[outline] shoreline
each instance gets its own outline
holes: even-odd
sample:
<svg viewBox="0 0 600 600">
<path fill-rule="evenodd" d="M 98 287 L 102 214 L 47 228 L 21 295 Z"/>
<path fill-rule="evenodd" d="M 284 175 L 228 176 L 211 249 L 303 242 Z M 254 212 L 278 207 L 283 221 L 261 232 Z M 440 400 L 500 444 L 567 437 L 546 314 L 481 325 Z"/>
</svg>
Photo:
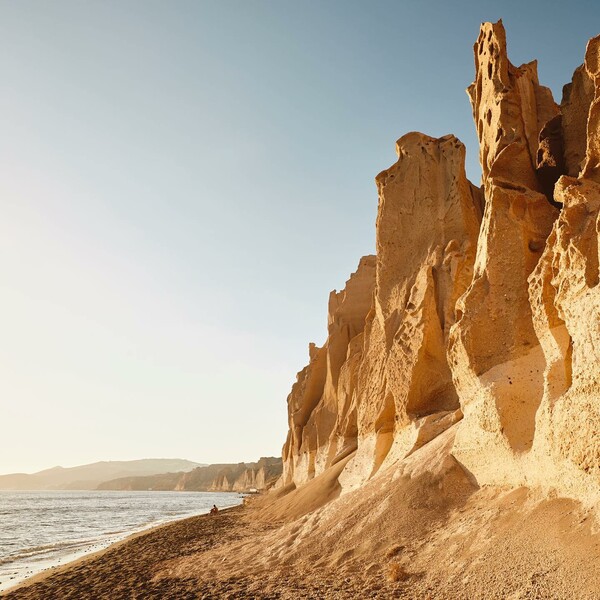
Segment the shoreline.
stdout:
<svg viewBox="0 0 600 600">
<path fill-rule="evenodd" d="M 138 528 L 112 536 L 105 540 L 97 540 L 82 544 L 81 548 L 47 559 L 40 559 L 41 565 L 37 568 L 33 567 L 33 573 L 23 576 L 16 575 L 16 581 L 8 583 L 8 587 L 0 587 L 0 597 L 48 577 L 62 572 L 81 563 L 95 558 L 115 547 L 141 536 L 172 525 L 179 522 L 208 515 L 210 509 L 206 508 L 201 512 L 185 515 L 181 515 L 152 523 L 148 523 Z M 232 504 L 219 509 L 220 512 L 230 510 L 244 504 L 243 500 L 238 504 Z"/>
<path fill-rule="evenodd" d="M 222 510 L 216 515 L 204 514 L 167 523 L 133 534 L 103 550 L 27 580 L 0 595 L 8 600 L 211 600 L 217 598 L 268 600 L 340 600 L 404 598 L 411 599 L 461 600 L 503 598 L 597 598 L 597 582 L 600 577 L 600 539 L 595 513 L 566 498 L 550 497 L 538 489 L 499 487 L 474 488 L 454 466 L 451 472 L 398 476 L 394 467 L 359 490 L 338 496 L 333 485 L 340 473 L 330 470 L 297 490 L 281 489 L 241 505 Z"/>
<path fill-rule="evenodd" d="M 34 575 L 7 589 L 0 592 L 0 598 L 17 599 L 78 598 L 129 598 L 136 589 L 148 585 L 158 567 L 171 555 L 179 555 L 180 546 L 191 532 L 193 538 L 205 541 L 207 529 L 213 530 L 212 542 L 221 539 L 221 532 L 231 524 L 232 517 L 239 517 L 245 506 L 241 504 L 221 509 L 217 515 L 206 513 L 174 520 L 133 533 L 103 549 Z M 161 541 L 165 542 L 171 552 L 165 552 L 161 547 Z M 158 595 L 149 597 L 163 597 L 162 591 Z M 178 597 L 178 591 L 175 596 L 164 595 L 164 597 Z"/>
</svg>

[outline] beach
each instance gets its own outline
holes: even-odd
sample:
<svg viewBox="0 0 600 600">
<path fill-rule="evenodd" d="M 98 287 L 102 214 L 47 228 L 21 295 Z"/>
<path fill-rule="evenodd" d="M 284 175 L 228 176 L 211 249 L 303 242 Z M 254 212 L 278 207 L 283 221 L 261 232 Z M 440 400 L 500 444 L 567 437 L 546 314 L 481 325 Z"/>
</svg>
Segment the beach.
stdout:
<svg viewBox="0 0 600 600">
<path fill-rule="evenodd" d="M 190 573 L 190 577 L 169 576 L 169 566 L 179 561 L 201 556 L 216 548 L 231 546 L 234 542 L 258 540 L 276 526 L 248 519 L 248 512 L 243 506 L 220 511 L 218 515 L 202 515 L 163 525 L 131 537 L 95 554 L 34 577 L 0 596 L 9 600 L 26 600 L 55 598 L 76 600 L 105 598 L 118 599 L 146 598 L 151 599 L 243 598 L 290 598 L 305 597 L 324 598 L 355 597 L 347 581 L 324 581 L 318 585 L 303 581 L 302 573 L 290 571 L 286 576 L 278 569 L 277 577 L 266 579 L 249 575 L 239 575 L 216 577 L 209 572 L 207 578 L 198 572 Z"/>
<path fill-rule="evenodd" d="M 166 524 L 134 535 L 99 552 L 31 578 L 0 595 L 8 600 L 58 599 L 77 600 L 108 598 L 112 600 L 140 598 L 157 599 L 259 598 L 263 599 L 379 597 L 380 585 L 370 590 L 367 579 L 349 578 L 347 571 L 310 573 L 296 565 L 273 562 L 270 568 L 261 557 L 263 569 L 247 562 L 248 556 L 264 554 L 265 544 L 282 534 L 288 540 L 287 524 L 282 521 L 271 521 L 265 516 L 280 516 L 264 509 L 260 500 L 255 506 L 240 506 L 222 510 L 216 515 L 201 515 Z M 223 552 L 232 559 L 220 569 L 218 565 L 224 562 Z M 240 557 L 239 568 L 235 568 L 236 554 Z"/>
<path fill-rule="evenodd" d="M 132 536 L 100 552 L 25 581 L 2 596 L 9 600 L 240 599 L 252 598 L 266 600 L 387 598 L 465 600 L 494 598 L 529 599 L 597 599 L 597 582 L 600 577 L 600 540 L 597 511 L 572 500 L 549 497 L 527 488 L 475 488 L 456 465 L 438 473 L 426 472 L 401 477 L 394 468 L 354 492 L 341 495 L 338 478 L 348 459 L 298 489 L 285 487 L 252 499 L 246 504 L 221 511 L 216 515 L 204 515 L 179 520 Z"/>
<path fill-rule="evenodd" d="M 216 544 L 225 542 L 234 538 L 236 529 L 231 524 L 239 518 L 238 509 L 229 509 L 215 516 L 203 515 L 160 526 L 148 531 L 136 534 L 95 554 L 33 577 L 15 588 L 7 590 L 2 597 L 11 599 L 56 598 L 72 599 L 97 598 L 199 598 L 196 580 L 162 578 L 155 580 L 154 576 L 165 562 L 208 550 Z"/>
<path fill-rule="evenodd" d="M 101 550 L 132 535 L 166 523 L 207 513 L 214 504 L 222 508 L 238 505 L 243 500 L 238 494 L 210 492 L 127 491 L 0 491 L 0 593 L 28 578 Z"/>
</svg>

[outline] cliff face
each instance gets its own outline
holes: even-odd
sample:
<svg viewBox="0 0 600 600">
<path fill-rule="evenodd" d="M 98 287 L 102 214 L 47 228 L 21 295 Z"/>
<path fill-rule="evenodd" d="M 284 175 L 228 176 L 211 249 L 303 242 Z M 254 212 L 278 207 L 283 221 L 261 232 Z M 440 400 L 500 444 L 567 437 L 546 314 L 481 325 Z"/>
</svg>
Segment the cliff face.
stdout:
<svg viewBox="0 0 600 600">
<path fill-rule="evenodd" d="M 481 151 L 486 208 L 479 240 L 474 279 L 459 305 L 462 316 L 452 333 L 449 352 L 465 418 L 458 430 L 452 454 L 483 483 L 531 484 L 555 488 L 576 498 L 592 500 L 598 496 L 600 453 L 597 438 L 598 358 L 594 343 L 598 338 L 598 301 L 595 287 L 598 281 L 598 118 L 596 106 L 598 83 L 598 38 L 589 42 L 584 65 L 576 70 L 560 108 L 552 103 L 548 90 L 539 86 L 532 64 L 516 69 L 507 62 L 502 24 L 485 24 L 476 45 L 477 78 L 469 90 L 476 120 L 483 114 L 492 116 L 479 131 Z M 513 132 L 506 147 L 487 152 L 494 129 Z M 498 62 L 508 64 L 508 79 L 495 80 Z M 510 156 L 521 157 L 515 162 L 502 160 L 511 147 Z M 535 135 L 537 127 L 537 152 L 533 152 Z M 523 101 L 523 88 L 530 99 Z M 480 52 L 487 45 L 494 50 Z M 494 93 L 484 94 L 490 85 Z M 525 131 L 529 121 L 531 134 Z"/>
<path fill-rule="evenodd" d="M 446 356 L 447 339 L 455 318 L 454 304 L 470 282 L 480 220 L 482 199 L 480 191 L 467 181 L 464 170 L 465 147 L 452 135 L 437 139 L 411 132 L 397 142 L 398 162 L 377 177 L 379 204 L 377 223 L 377 257 L 364 257 L 342 293 L 343 301 L 330 302 L 329 337 L 321 350 L 311 346 L 311 363 L 301 371 L 288 399 L 290 430 L 284 450 L 284 483 L 302 484 L 349 454 L 356 452 L 345 471 L 344 484 L 348 488 L 358 485 L 378 470 L 394 446 L 393 456 L 399 456 L 414 447 L 421 424 L 435 420 L 450 424 L 459 418 L 459 403 Z M 353 315 L 352 326 L 345 325 L 349 311 Z M 349 306 L 346 313 L 339 314 L 343 305 Z"/>
<path fill-rule="evenodd" d="M 464 146 L 452 135 L 437 139 L 409 132 L 397 142 L 398 162 L 376 177 L 379 199 L 377 222 L 377 257 L 365 257 L 341 294 L 332 293 L 329 308 L 329 336 L 323 348 L 310 347 L 310 364 L 300 373 L 288 400 L 290 430 L 284 449 L 284 484 L 304 483 L 348 456 L 338 480 L 344 491 L 360 485 L 452 426 L 456 432 L 451 455 L 481 483 L 536 484 L 555 488 L 574 497 L 593 499 L 600 493 L 600 412 L 598 408 L 600 361 L 599 231 L 600 189 L 600 37 L 589 42 L 584 65 L 575 70 L 572 83 L 565 87 L 561 106 L 556 104 L 549 89 L 539 85 L 535 61 L 515 68 L 507 58 L 505 30 L 500 22 L 483 24 L 475 46 L 475 80 L 468 90 L 480 146 L 481 188 L 474 187 L 464 176 Z"/>
<path fill-rule="evenodd" d="M 366 316 L 370 309 L 375 281 L 375 256 L 366 256 L 361 259 L 356 272 L 352 274 L 341 292 L 331 292 L 329 300 L 328 323 L 328 337 L 323 347 L 309 346 L 310 364 L 300 372 L 288 398 L 288 412 L 289 432 L 282 454 L 284 463 L 283 472 L 283 482 L 301 484 L 317 475 L 341 457 L 356 449 L 357 425 L 357 411 L 353 398 L 358 366 L 362 358 L 363 335 Z"/>
<path fill-rule="evenodd" d="M 377 225 L 377 249 L 376 284 L 372 310 L 367 321 L 355 395 L 358 418 L 358 452 L 349 464 L 347 476 L 342 478 L 345 487 L 356 486 L 378 471 L 383 464 L 406 454 L 414 447 L 416 432 L 420 425 L 433 419 L 447 418 L 448 422 L 458 418 L 459 401 L 446 357 L 447 338 L 456 317 L 454 306 L 470 281 L 481 214 L 481 194 L 467 181 L 464 170 L 465 147 L 452 135 L 437 139 L 416 133 L 409 133 L 397 142 L 398 161 L 376 178 L 379 194 Z"/>
<path fill-rule="evenodd" d="M 480 158 L 485 199 L 485 211 L 479 238 L 473 280 L 458 305 L 461 316 L 451 335 L 449 354 L 467 425 L 459 427 L 455 454 L 469 470 L 490 472 L 490 477 L 498 477 L 503 469 L 509 477 L 515 467 L 511 460 L 531 450 L 535 429 L 535 418 L 543 390 L 543 357 L 535 331 L 528 293 L 528 279 L 539 260 L 558 211 L 544 192 L 550 184 L 550 171 L 540 161 L 552 162 L 552 149 L 542 133 L 550 120 L 560 121 L 559 110 L 548 89 L 539 85 L 535 62 L 516 68 L 507 59 L 504 28 L 499 24 L 483 24 L 475 47 L 476 81 L 468 88 L 480 144 Z M 562 163 L 562 154 L 553 162 Z"/>
<path fill-rule="evenodd" d="M 199 467 L 187 472 L 179 472 L 140 477 L 129 477 L 119 478 L 104 482 L 96 489 L 111 490 L 150 490 L 166 491 L 170 490 L 183 491 L 238 492 L 246 492 L 252 489 L 263 490 L 267 489 L 273 485 L 282 474 L 282 462 L 280 458 L 264 457 L 255 463 L 216 464 Z"/>
<path fill-rule="evenodd" d="M 246 492 L 251 489 L 264 490 L 272 486 L 282 473 L 282 461 L 278 458 L 262 458 L 256 463 L 240 463 L 236 465 L 212 465 L 213 471 L 205 474 L 201 468 L 185 474 L 180 483 L 180 489 L 188 490 L 197 489 L 206 489 L 206 491 L 239 492 Z"/>
</svg>

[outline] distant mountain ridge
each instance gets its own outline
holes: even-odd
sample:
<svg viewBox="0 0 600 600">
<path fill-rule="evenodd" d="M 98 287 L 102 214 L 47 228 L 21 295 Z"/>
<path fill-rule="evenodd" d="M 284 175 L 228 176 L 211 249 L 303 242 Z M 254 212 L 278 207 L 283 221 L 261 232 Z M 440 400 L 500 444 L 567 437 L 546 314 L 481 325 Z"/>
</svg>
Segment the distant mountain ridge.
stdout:
<svg viewBox="0 0 600 600">
<path fill-rule="evenodd" d="M 140 459 L 129 461 L 104 461 L 78 466 L 66 468 L 58 466 L 31 474 L 21 473 L 15 473 L 0 476 L 0 490 L 96 490 L 100 484 L 106 481 L 123 477 L 149 476 L 163 474 L 169 472 L 187 472 L 206 465 L 182 459 Z"/>
<path fill-rule="evenodd" d="M 282 474 L 282 459 L 273 457 L 262 457 L 259 461 L 251 463 L 223 464 L 216 464 L 199 467 L 187 472 L 167 473 L 137 477 L 125 477 L 107 481 L 99 485 L 98 489 L 105 490 L 136 491 L 154 490 L 159 491 L 194 491 L 245 492 L 254 489 L 260 490 L 270 488 Z"/>
</svg>

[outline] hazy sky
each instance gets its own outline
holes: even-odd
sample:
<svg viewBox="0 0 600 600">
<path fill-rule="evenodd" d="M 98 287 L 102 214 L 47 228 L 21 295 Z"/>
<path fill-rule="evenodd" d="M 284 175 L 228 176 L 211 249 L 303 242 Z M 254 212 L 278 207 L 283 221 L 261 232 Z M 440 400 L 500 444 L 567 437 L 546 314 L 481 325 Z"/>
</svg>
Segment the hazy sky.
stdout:
<svg viewBox="0 0 600 600">
<path fill-rule="evenodd" d="M 115 459 L 178 457 L 205 462 L 234 462 L 279 454 L 287 432 L 286 397 L 298 371 L 306 364 L 308 341 L 324 342 L 328 291 L 341 288 L 362 255 L 373 252 L 377 197 L 373 177 L 395 161 L 394 141 L 407 131 L 418 130 L 438 137 L 452 131 L 468 145 L 468 175 L 478 183 L 477 151 L 466 87 L 473 79 L 472 47 L 481 21 L 504 18 L 512 63 L 539 58 L 540 79 L 560 99 L 561 88 L 583 57 L 587 38 L 600 33 L 597 2 L 323 1 L 311 0 L 117 1 L 0 1 L 0 473 Z"/>
</svg>

